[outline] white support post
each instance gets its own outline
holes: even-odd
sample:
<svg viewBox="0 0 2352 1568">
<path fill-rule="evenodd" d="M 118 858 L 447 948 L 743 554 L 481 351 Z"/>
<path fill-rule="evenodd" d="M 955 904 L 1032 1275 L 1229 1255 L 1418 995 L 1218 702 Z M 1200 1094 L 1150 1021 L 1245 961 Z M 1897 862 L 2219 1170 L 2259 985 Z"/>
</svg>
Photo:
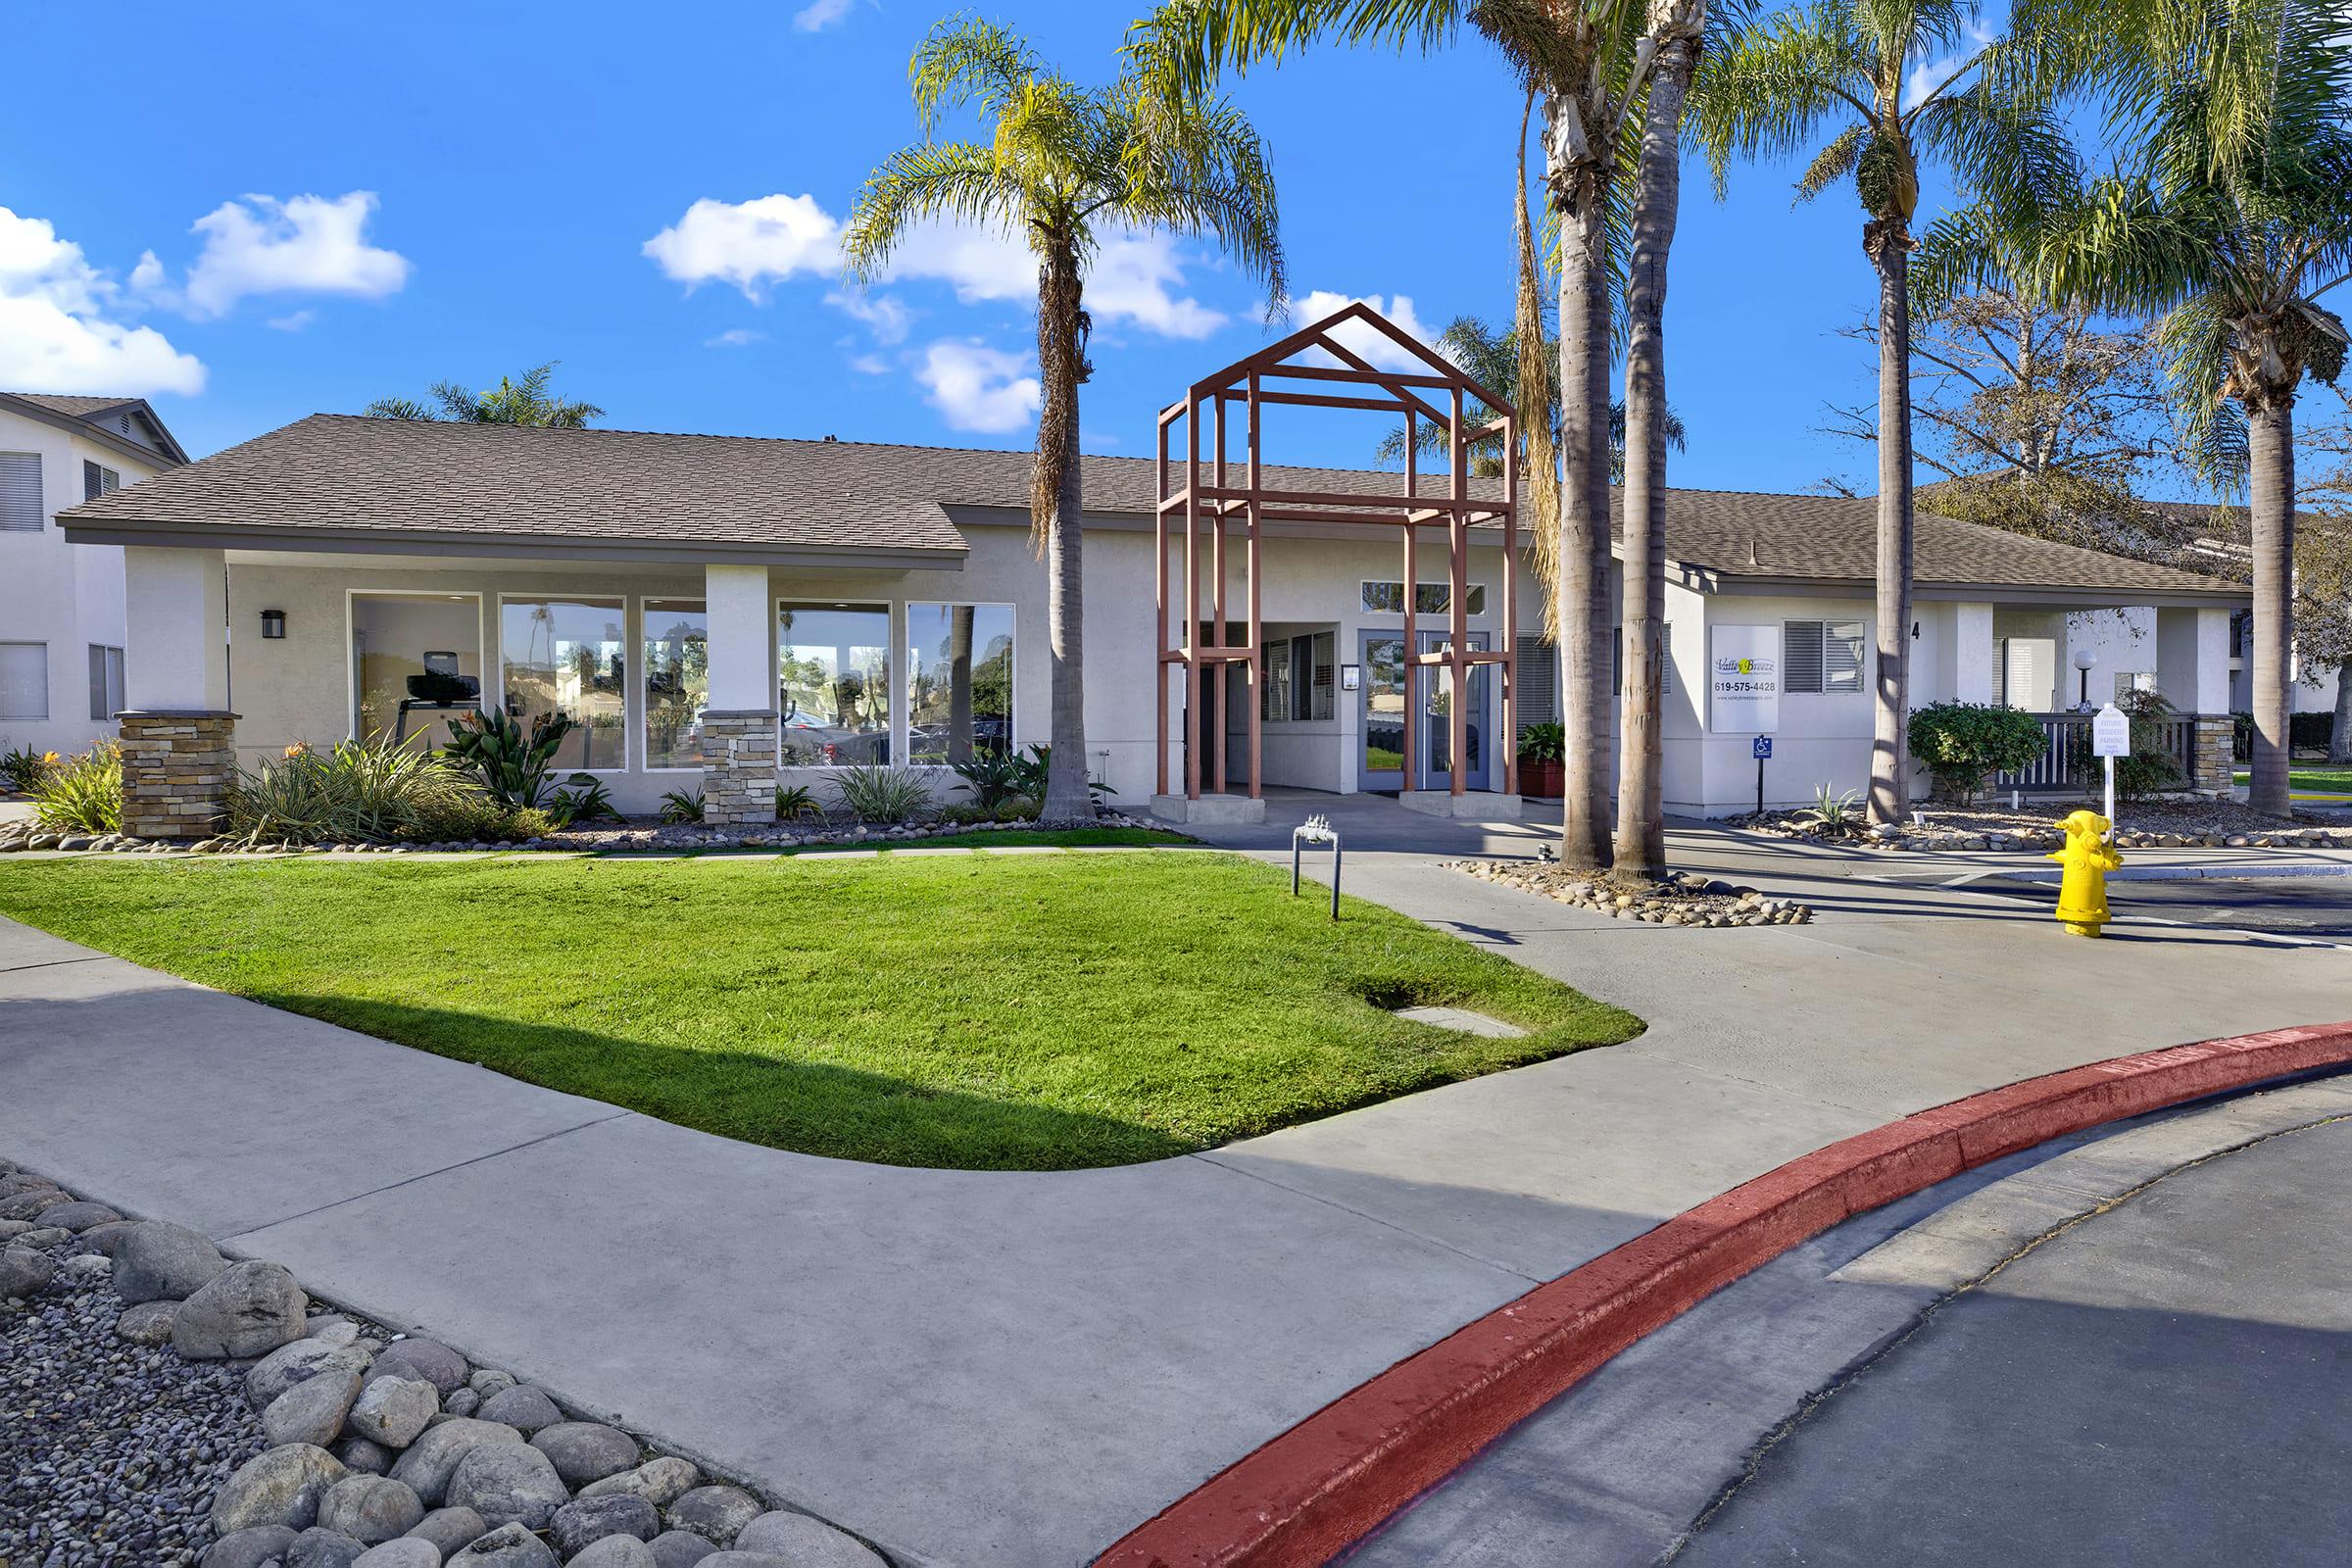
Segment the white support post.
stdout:
<svg viewBox="0 0 2352 1568">
<path fill-rule="evenodd" d="M 229 699 L 224 556 L 221 550 L 132 546 L 124 549 L 126 642 L 124 661 L 125 702 L 129 710 L 185 712 L 225 712 Z"/>
<path fill-rule="evenodd" d="M 707 565 L 706 602 L 710 692 L 703 724 L 704 822 L 715 826 L 749 826 L 773 823 L 780 741 L 772 637 L 775 613 L 765 565 Z"/>
</svg>

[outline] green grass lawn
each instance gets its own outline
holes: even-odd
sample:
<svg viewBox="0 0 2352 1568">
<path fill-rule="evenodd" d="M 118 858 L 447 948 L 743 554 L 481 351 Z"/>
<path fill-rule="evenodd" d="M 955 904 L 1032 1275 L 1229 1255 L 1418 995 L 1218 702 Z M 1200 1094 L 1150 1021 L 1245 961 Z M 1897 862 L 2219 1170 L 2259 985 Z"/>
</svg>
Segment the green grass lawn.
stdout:
<svg viewBox="0 0 2352 1568">
<path fill-rule="evenodd" d="M 2289 775 L 2290 790 L 2318 793 L 2352 794 L 2352 765 L 2301 764 L 2290 766 Z M 2240 768 L 2235 774 L 2236 783 L 2249 783 L 2251 773 Z"/>
<path fill-rule="evenodd" d="M 1125 1163 L 1183 1152 L 1453 1080 L 1631 1037 L 1639 1020 L 1444 933 L 1357 901 L 1334 926 L 1319 897 L 1291 898 L 1282 870 L 1216 853 L 752 859 L 326 862 L 71 860 L 0 863 L 0 914 L 235 994 L 714 1133 L 808 1152 L 906 1165 L 1048 1169 Z M 1468 1005 L 1529 1028 L 1527 1039 L 1490 1040 L 1406 1022 L 1387 1010 L 1420 1002 Z"/>
</svg>

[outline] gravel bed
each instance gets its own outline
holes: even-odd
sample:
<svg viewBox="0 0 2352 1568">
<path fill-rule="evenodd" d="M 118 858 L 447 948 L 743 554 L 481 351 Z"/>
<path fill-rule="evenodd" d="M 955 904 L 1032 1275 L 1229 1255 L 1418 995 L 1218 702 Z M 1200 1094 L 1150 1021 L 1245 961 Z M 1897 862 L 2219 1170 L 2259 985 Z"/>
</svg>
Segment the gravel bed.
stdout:
<svg viewBox="0 0 2352 1568">
<path fill-rule="evenodd" d="M 242 1375 L 223 1364 L 187 1361 L 169 1348 L 133 1344 L 115 1332 L 123 1308 L 107 1268 L 73 1264 L 75 1256 L 96 1256 L 72 1238 L 37 1250 L 62 1269 L 48 1288 L 20 1303 L 0 1305 L 0 1563 L 37 1568 L 190 1568 L 214 1541 L 209 1513 L 214 1493 L 235 1468 L 263 1451 L 262 1428 L 244 1394 Z"/>
<path fill-rule="evenodd" d="M 1776 810 L 1725 818 L 1724 825 L 1808 843 L 1838 844 L 1866 849 L 1917 851 L 2046 851 L 2063 846 L 2066 835 L 2056 824 L 2072 811 L 2101 804 L 2079 799 L 2028 800 L 2013 810 L 2003 803 L 1964 807 L 1933 803 L 1918 809 L 1922 818 L 1887 828 L 1871 829 L 1858 820 L 1828 828 L 1810 809 Z M 2352 827 L 2340 817 L 2299 811 L 2290 822 L 2265 815 L 2236 803 L 2201 797 L 2118 804 L 2116 843 L 2127 848 L 2235 848 L 2268 849 L 2352 848 Z"/>
<path fill-rule="evenodd" d="M 1447 863 L 1450 869 L 1617 918 L 1694 928 L 1724 928 L 1807 923 L 1814 917 L 1812 907 L 1795 900 L 1771 897 L 1755 888 L 1684 872 L 1670 872 L 1657 881 L 1569 872 L 1556 865 L 1520 860 L 1467 859 Z"/>
</svg>

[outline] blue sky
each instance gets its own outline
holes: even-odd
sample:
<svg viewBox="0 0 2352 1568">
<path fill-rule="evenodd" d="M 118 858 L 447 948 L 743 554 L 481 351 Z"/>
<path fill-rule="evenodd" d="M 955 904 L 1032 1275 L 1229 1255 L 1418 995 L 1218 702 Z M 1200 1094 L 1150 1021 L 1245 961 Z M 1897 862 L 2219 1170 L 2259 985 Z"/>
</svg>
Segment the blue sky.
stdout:
<svg viewBox="0 0 2352 1568">
<path fill-rule="evenodd" d="M 777 6 L 700 5 L 663 18 L 638 6 L 122 7 L 101 16 L 41 6 L 15 13 L 13 87 L 0 104 L 0 387 L 147 393 L 192 451 L 211 452 L 315 411 L 345 411 L 447 377 L 476 384 L 559 359 L 558 390 L 604 404 L 611 426 L 1024 448 L 1033 438 L 1031 268 L 1013 248 L 987 235 L 931 234 L 907 251 L 901 275 L 863 294 L 843 287 L 830 239 L 872 165 L 917 134 L 904 75 L 908 52 L 945 8 L 903 0 L 788 0 Z M 1509 191 L 1519 102 L 1495 57 L 1468 39 L 1431 58 L 1323 49 L 1234 86 L 1273 148 L 1295 293 L 1370 298 L 1433 334 L 1457 313 L 1507 317 L 1511 274 Z M 1837 335 L 1872 299 L 1856 206 L 1843 189 L 1792 211 L 1788 169 L 1741 170 L 1722 204 L 1691 166 L 1669 301 L 1671 397 L 1691 433 L 1676 484 L 1798 490 L 1834 471 L 1868 480 L 1870 454 L 1817 431 L 1825 401 L 1873 397 L 1871 350 Z M 1091 450 L 1148 456 L 1154 411 L 1194 376 L 1266 341 L 1262 299 L 1203 245 L 1158 238 L 1114 244 L 1092 287 L 1097 369 L 1082 416 Z M 994 8 L 1074 77 L 1107 77 L 1133 6 L 1037 2 Z M 1378 428 L 1300 428 L 1283 459 L 1369 463 Z"/>
</svg>

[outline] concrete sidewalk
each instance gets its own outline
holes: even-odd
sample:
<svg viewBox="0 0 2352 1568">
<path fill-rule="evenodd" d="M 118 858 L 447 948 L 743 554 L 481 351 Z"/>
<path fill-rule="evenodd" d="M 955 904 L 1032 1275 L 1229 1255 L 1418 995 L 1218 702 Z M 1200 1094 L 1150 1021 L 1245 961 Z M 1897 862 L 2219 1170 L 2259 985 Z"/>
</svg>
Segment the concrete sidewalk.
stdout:
<svg viewBox="0 0 2352 1568">
<path fill-rule="evenodd" d="M 761 1483 L 916 1563 L 1073 1564 L 1321 1404 L 1474 1317 L 1724 1189 L 1829 1141 L 1984 1087 L 2136 1049 L 2352 1013 L 2352 953 L 2154 926 L 2071 942 L 2029 907 L 1957 890 L 1864 881 L 1846 861 L 1705 834 L 1677 840 L 1682 858 L 1815 904 L 1812 926 L 1697 931 L 1612 921 L 1441 869 L 1427 852 L 1349 839 L 1348 887 L 1640 1012 L 1651 1028 L 1627 1045 L 1443 1089 L 1191 1157 L 1121 1169 L 1042 1175 L 918 1171 L 819 1160 L 698 1134 L 190 986 L 0 922 L 0 1152 L 121 1205 L 204 1225 L 238 1250 L 282 1259 L 326 1296 L 452 1342 Z"/>
</svg>

